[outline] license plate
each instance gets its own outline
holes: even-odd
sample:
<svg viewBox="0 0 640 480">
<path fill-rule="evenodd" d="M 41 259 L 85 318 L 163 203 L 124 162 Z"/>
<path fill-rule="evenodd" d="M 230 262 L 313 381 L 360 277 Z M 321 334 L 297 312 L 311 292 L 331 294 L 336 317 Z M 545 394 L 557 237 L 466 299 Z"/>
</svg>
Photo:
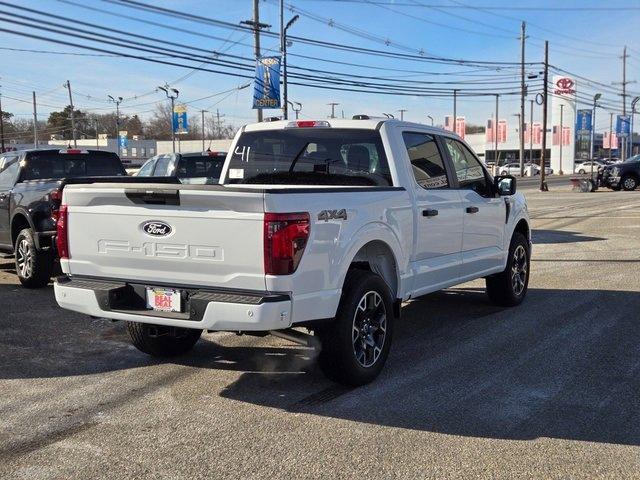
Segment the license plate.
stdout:
<svg viewBox="0 0 640 480">
<path fill-rule="evenodd" d="M 147 307 L 156 311 L 171 312 L 181 312 L 181 296 L 179 291 L 174 289 L 157 288 L 153 287 L 147 287 L 146 291 L 147 295 Z"/>
</svg>

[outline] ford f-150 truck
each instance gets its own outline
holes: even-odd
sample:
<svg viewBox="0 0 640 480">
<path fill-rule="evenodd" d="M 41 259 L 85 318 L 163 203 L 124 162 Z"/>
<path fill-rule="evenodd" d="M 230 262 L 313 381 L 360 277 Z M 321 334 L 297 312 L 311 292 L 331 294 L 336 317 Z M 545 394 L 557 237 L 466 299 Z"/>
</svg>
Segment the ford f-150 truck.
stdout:
<svg viewBox="0 0 640 480">
<path fill-rule="evenodd" d="M 531 246 L 529 220 L 524 196 L 516 191 L 516 178 L 509 176 L 491 177 L 470 148 L 457 135 L 432 127 L 389 119 L 358 118 L 353 120 L 279 121 L 245 126 L 237 133 L 223 168 L 219 185 L 106 184 L 70 185 L 64 189 L 56 240 L 64 274 L 55 284 L 56 299 L 62 307 L 92 316 L 125 321 L 134 345 L 147 354 L 162 356 L 182 354 L 192 348 L 204 330 L 263 335 L 268 332 L 296 340 L 307 338 L 304 327 L 320 342 L 319 365 L 328 376 L 344 384 L 359 385 L 372 381 L 384 366 L 403 301 L 477 278 L 485 278 L 488 298 L 503 306 L 518 306 L 527 292 Z"/>
</svg>

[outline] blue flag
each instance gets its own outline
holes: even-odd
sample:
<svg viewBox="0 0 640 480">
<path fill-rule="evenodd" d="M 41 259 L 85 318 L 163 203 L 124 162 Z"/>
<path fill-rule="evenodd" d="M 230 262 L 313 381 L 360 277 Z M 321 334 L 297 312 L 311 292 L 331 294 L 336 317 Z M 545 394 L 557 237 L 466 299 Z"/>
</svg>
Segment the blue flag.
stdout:
<svg viewBox="0 0 640 480">
<path fill-rule="evenodd" d="M 275 109 L 280 108 L 281 104 L 280 99 L 280 57 L 262 57 L 257 60 L 256 65 L 253 105 L 253 109 Z"/>
</svg>

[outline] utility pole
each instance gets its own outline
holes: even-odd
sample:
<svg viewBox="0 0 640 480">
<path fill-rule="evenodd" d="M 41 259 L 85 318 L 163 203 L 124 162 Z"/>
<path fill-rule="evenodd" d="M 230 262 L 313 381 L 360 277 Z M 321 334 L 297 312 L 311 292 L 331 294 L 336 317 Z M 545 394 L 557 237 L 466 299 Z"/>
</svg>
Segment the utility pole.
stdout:
<svg viewBox="0 0 640 480">
<path fill-rule="evenodd" d="M 119 157 L 121 153 L 120 146 L 120 134 L 119 136 L 120 128 L 119 106 L 123 99 L 124 98 L 120 97 L 115 98 L 109 94 L 108 97 L 109 101 L 115 103 L 116 107 L 116 133 L 115 137 L 117 142 L 117 152 Z"/>
<path fill-rule="evenodd" d="M 623 68 L 622 91 L 622 99 L 623 103 L 622 108 L 622 115 L 625 116 L 626 114 L 626 87 L 627 83 L 626 76 L 626 69 L 627 49 L 626 45 L 624 46 L 622 59 L 623 61 Z M 627 139 L 624 139 L 621 145 L 622 149 L 621 150 L 621 160 L 626 160 L 626 155 Z"/>
<path fill-rule="evenodd" d="M 38 142 L 37 121 L 37 116 L 36 99 L 36 95 L 35 91 L 32 91 L 33 107 L 33 115 L 34 129 L 33 127 L 34 135 L 34 148 L 38 148 Z"/>
<path fill-rule="evenodd" d="M 542 136 L 540 167 L 540 191 L 548 191 L 548 187 L 545 180 L 546 174 L 546 156 L 547 134 L 547 119 L 548 96 L 548 64 L 549 66 L 548 57 L 548 41 L 545 40 L 544 53 L 544 64 L 543 87 L 543 113 Z"/>
<path fill-rule="evenodd" d="M 495 101 L 496 99 L 495 108 L 494 133 L 494 143 L 495 163 L 495 167 L 498 168 L 498 127 L 499 105 L 499 94 L 495 94 Z"/>
<path fill-rule="evenodd" d="M 559 170 L 558 174 L 563 176 L 562 164 L 563 142 L 564 138 L 563 127 L 563 112 L 564 104 L 560 104 L 560 119 L 559 142 Z"/>
<path fill-rule="evenodd" d="M 525 110 L 525 97 L 526 93 L 525 78 L 525 41 L 526 37 L 525 33 L 526 25 L 524 21 L 521 24 L 521 84 L 520 107 L 519 143 L 520 169 L 521 179 L 524 175 L 524 151 L 525 147 L 524 136 Z"/>
<path fill-rule="evenodd" d="M 239 23 L 253 27 L 254 33 L 254 52 L 256 63 L 260 58 L 261 54 L 260 41 L 260 30 L 264 28 L 269 28 L 271 25 L 260 23 L 259 16 L 259 0 L 253 0 L 253 20 L 246 20 Z M 257 121 L 262 123 L 263 117 L 263 113 L 261 108 L 256 109 L 257 113 Z"/>
<path fill-rule="evenodd" d="M 409 111 L 406 109 L 399 109 L 398 112 L 400 112 L 400 120 L 403 121 L 404 117 L 404 112 Z"/>
<path fill-rule="evenodd" d="M 614 114 L 612 111 L 610 114 L 610 119 L 609 140 L 609 156 L 608 158 L 610 162 L 612 158 L 612 155 L 613 143 L 612 138 L 613 118 Z"/>
<path fill-rule="evenodd" d="M 175 107 L 175 99 L 179 97 L 179 92 L 176 88 L 171 88 L 166 82 L 164 86 L 159 86 L 158 89 L 162 90 L 166 95 L 167 98 L 170 99 L 171 107 L 170 118 L 170 122 L 172 141 L 172 151 L 175 155 L 176 150 L 175 147 L 175 130 L 173 124 L 173 118 Z"/>
<path fill-rule="evenodd" d="M 3 153 L 5 150 L 4 127 L 4 123 L 2 107 L 2 95 L 0 91 L 0 153 Z"/>
<path fill-rule="evenodd" d="M 225 116 L 224 114 L 220 115 L 219 109 L 216 109 L 216 134 L 217 138 L 221 138 L 221 118 Z"/>
<path fill-rule="evenodd" d="M 69 80 L 67 80 L 66 84 L 63 85 L 68 88 L 68 92 L 71 110 L 70 117 L 71 115 L 72 133 L 72 137 L 74 145 L 74 148 L 77 148 L 76 131 L 75 127 L 74 108 L 72 97 L 71 88 Z"/>
<path fill-rule="evenodd" d="M 457 133 L 457 93 L 460 89 L 454 89 L 453 92 L 453 120 L 452 129 L 453 133 Z"/>
<path fill-rule="evenodd" d="M 96 133 L 96 149 L 98 150 L 100 149 L 99 142 L 99 141 L 98 122 L 96 117 L 96 119 L 94 119 L 94 125 Z"/>
<path fill-rule="evenodd" d="M 529 161 L 532 165 L 533 163 L 533 110 L 534 100 L 530 100 L 530 112 L 529 133 L 530 140 L 529 145 Z"/>
<path fill-rule="evenodd" d="M 331 102 L 331 103 L 326 104 L 330 106 L 331 106 L 331 114 L 330 118 L 334 119 L 335 117 L 335 107 L 341 104 L 335 102 Z"/>
<path fill-rule="evenodd" d="M 202 150 L 204 153 L 205 149 L 205 113 L 209 112 L 205 110 L 201 110 L 201 117 L 202 137 Z"/>
</svg>

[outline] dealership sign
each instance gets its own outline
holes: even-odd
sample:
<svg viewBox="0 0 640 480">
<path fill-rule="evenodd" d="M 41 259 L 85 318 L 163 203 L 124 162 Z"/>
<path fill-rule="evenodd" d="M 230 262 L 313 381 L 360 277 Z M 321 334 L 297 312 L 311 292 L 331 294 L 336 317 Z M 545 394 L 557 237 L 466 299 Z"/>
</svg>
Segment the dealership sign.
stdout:
<svg viewBox="0 0 640 480">
<path fill-rule="evenodd" d="M 571 78 L 565 77 L 560 77 L 555 81 L 554 94 L 557 95 L 572 95 L 576 93 L 575 86 L 575 82 Z"/>
<path fill-rule="evenodd" d="M 280 108 L 281 104 L 280 97 L 280 57 L 262 57 L 257 60 L 256 65 L 254 88 L 253 109 L 273 109 Z"/>
</svg>

